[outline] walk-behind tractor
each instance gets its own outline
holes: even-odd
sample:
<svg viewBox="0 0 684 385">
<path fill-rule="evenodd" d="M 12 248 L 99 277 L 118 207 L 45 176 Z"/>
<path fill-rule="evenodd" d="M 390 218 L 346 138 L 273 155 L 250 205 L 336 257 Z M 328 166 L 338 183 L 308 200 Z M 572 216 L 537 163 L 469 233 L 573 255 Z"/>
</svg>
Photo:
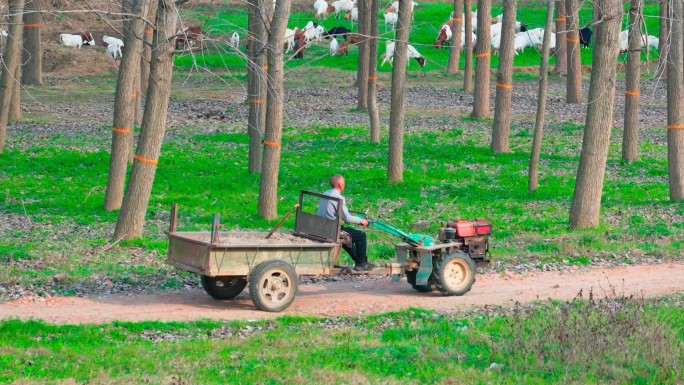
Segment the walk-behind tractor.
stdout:
<svg viewBox="0 0 684 385">
<path fill-rule="evenodd" d="M 341 229 L 341 208 L 340 199 L 302 190 L 299 201 L 290 212 L 296 211 L 295 230 L 290 232 L 275 232 L 288 216 L 282 219 L 270 232 L 219 231 L 219 218 L 216 214 L 211 232 L 176 232 L 176 206 L 172 209 L 167 263 L 183 270 L 199 274 L 203 289 L 213 298 L 224 300 L 235 298 L 248 286 L 251 299 L 258 308 L 268 311 L 282 311 L 292 303 L 298 291 L 299 277 L 341 274 L 361 274 L 390 275 L 395 282 L 405 275 L 414 289 L 423 292 L 439 291 L 446 295 L 462 295 L 468 292 L 475 281 L 476 265 L 489 262 L 488 239 L 492 229 L 491 223 L 483 220 L 467 221 L 460 220 L 448 221 L 440 229 L 436 240 L 426 235 L 407 233 L 381 220 L 369 220 L 369 226 L 402 238 L 402 243 L 396 244 L 397 261 L 384 264 L 370 271 L 358 272 L 337 265 L 341 246 L 350 240 Z M 337 202 L 339 219 L 333 220 L 317 216 L 316 209 L 320 198 Z"/>
</svg>

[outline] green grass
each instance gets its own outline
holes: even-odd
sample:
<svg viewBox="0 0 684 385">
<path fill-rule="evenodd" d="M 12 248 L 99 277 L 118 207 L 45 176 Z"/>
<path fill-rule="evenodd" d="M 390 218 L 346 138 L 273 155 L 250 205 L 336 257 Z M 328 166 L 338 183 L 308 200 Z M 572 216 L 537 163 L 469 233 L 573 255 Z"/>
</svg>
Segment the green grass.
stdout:
<svg viewBox="0 0 684 385">
<path fill-rule="evenodd" d="M 438 70 L 443 71 L 446 67 L 449 55 L 448 49 L 434 49 L 432 45 L 435 40 L 441 24 L 447 20 L 453 6 L 447 3 L 421 3 L 415 12 L 415 18 L 412 24 L 409 42 L 417 48 L 426 59 L 426 66 L 421 68 L 414 62 L 409 64 L 409 72 L 426 72 Z M 212 35 L 222 37 L 225 41 L 233 32 L 238 31 L 244 40 L 247 35 L 247 13 L 245 7 L 217 8 L 208 9 L 199 7 L 193 10 L 193 16 L 197 18 Z M 287 54 L 285 66 L 289 70 L 314 67 L 334 68 L 345 71 L 357 71 L 358 51 L 353 45 L 348 56 L 331 58 L 328 54 L 328 40 L 316 45 L 309 46 L 305 54 L 305 60 L 292 60 Z M 244 71 L 246 67 L 245 46 L 239 53 L 227 48 L 224 43 L 204 54 L 182 55 L 176 58 L 176 65 L 183 67 L 197 66 L 213 69 L 221 68 Z M 327 29 L 340 25 L 356 31 L 357 26 L 352 26 L 349 21 L 332 17 L 322 21 L 317 21 L 314 17 L 313 11 L 308 4 L 302 7 L 295 7 L 289 19 L 288 28 L 302 27 L 310 20 L 319 22 Z M 530 29 L 545 26 L 546 3 L 531 1 L 519 6 L 516 19 L 526 23 Z M 644 31 L 651 35 L 658 36 L 659 32 L 658 5 L 649 4 L 644 7 Z M 529 47 L 522 53 L 514 57 L 514 67 L 539 66 L 542 52 Z M 579 15 L 579 26 L 589 25 L 592 20 L 591 2 L 582 2 Z M 380 39 L 393 39 L 393 32 L 385 29 L 384 19 L 381 13 L 379 23 Z M 592 50 L 581 49 L 581 65 L 591 65 L 592 57 Z M 494 2 L 492 9 L 492 16 L 502 14 L 502 2 Z M 500 58 L 496 55 L 492 55 L 491 68 L 498 68 Z M 380 72 L 391 72 L 391 66 L 378 67 Z M 624 16 L 622 29 L 627 29 L 629 16 Z M 382 40 L 379 44 L 379 55 L 386 51 Z M 656 51 L 649 52 L 651 60 L 658 57 Z M 464 55 L 461 55 L 460 68 L 464 68 Z M 626 61 L 626 55 L 621 55 L 618 61 Z M 646 60 L 647 56 L 645 51 L 642 55 L 642 60 Z M 629 9 L 629 3 L 624 3 L 625 10 Z M 551 58 L 550 65 L 554 65 L 555 59 Z"/>
<path fill-rule="evenodd" d="M 43 383 L 148 383 L 297 384 L 393 384 L 438 383 L 562 384 L 575 383 L 676 384 L 684 380 L 679 366 L 684 355 L 683 310 L 680 296 L 670 300 L 649 302 L 612 293 L 602 297 L 579 298 L 567 303 L 544 303 L 525 308 L 497 309 L 446 316 L 418 309 L 356 318 L 322 318 L 282 317 L 274 321 L 226 322 L 222 321 L 114 323 L 103 325 L 49 325 L 39 321 L 0 320 L 0 382 Z"/>
</svg>

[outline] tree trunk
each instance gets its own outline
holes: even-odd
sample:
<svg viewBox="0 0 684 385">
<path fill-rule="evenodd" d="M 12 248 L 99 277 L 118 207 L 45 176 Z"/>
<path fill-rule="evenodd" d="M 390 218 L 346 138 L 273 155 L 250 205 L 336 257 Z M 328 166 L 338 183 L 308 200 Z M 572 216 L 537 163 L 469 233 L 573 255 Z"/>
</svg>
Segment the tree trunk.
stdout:
<svg viewBox="0 0 684 385">
<path fill-rule="evenodd" d="M 129 156 L 132 146 L 137 97 L 137 86 L 140 74 L 139 65 L 142 55 L 142 41 L 144 28 L 143 21 L 138 18 L 132 18 L 123 22 L 124 36 L 124 44 L 127 53 L 121 58 L 119 68 L 114 105 L 111 152 L 108 180 L 105 192 L 104 209 L 108 211 L 119 209 L 122 203 Z M 123 0 L 122 4 L 124 12 L 139 15 L 146 15 L 142 9 L 143 1 Z"/>
<path fill-rule="evenodd" d="M 467 37 L 465 40 L 465 50 L 464 79 L 464 91 L 469 92 L 473 92 L 473 45 L 471 37 L 473 32 L 472 25 L 472 9 L 471 0 L 464 0 L 464 18 L 465 36 Z"/>
<path fill-rule="evenodd" d="M 357 0 L 358 14 L 358 32 L 360 39 L 358 46 L 357 86 L 358 92 L 357 111 L 367 111 L 368 107 L 368 87 L 369 65 L 369 42 L 368 37 L 371 26 L 368 11 L 370 0 Z"/>
<path fill-rule="evenodd" d="M 268 43 L 268 88 L 265 134 L 258 206 L 258 214 L 268 220 L 277 219 L 277 194 L 283 120 L 283 106 L 282 101 L 284 96 L 283 81 L 284 77 L 283 60 L 283 40 L 290 12 L 290 0 L 278 0 L 275 9 L 269 30 Z"/>
<path fill-rule="evenodd" d="M 461 33 L 463 18 L 463 0 L 453 0 L 454 10 L 454 17 L 451 21 L 452 31 L 452 39 L 450 47 L 450 54 L 447 68 L 447 72 L 455 74 L 458 73 L 459 69 L 461 45 Z"/>
<path fill-rule="evenodd" d="M 150 69 L 150 64 L 152 53 L 152 45 L 154 29 L 154 25 L 145 24 L 144 27 L 143 54 L 141 60 L 141 73 L 140 77 L 141 81 L 141 92 L 143 96 L 147 94 Z M 158 6 L 157 1 L 155 0 L 144 0 L 150 2 L 147 12 L 146 18 L 152 23 L 155 24 Z"/>
<path fill-rule="evenodd" d="M 473 110 L 470 116 L 478 118 L 485 118 L 490 116 L 489 105 L 490 107 L 490 70 L 491 22 L 491 4 L 490 0 L 478 0 L 477 17 L 477 40 L 475 49 L 476 55 L 475 80 L 474 101 Z"/>
<path fill-rule="evenodd" d="M 627 162 L 638 160 L 639 128 L 640 80 L 641 58 L 641 42 L 642 36 L 641 29 L 641 25 L 643 5 L 643 0 L 632 0 L 632 5 L 629 11 L 630 16 L 629 35 L 629 49 L 626 73 L 625 108 L 624 123 L 624 132 L 622 148 L 622 159 Z"/>
<path fill-rule="evenodd" d="M 249 112 L 248 123 L 249 149 L 249 173 L 252 174 L 261 172 L 261 140 L 265 129 L 266 99 L 266 52 L 264 48 L 266 44 L 266 27 L 264 23 L 267 19 L 267 15 L 264 1 L 256 0 L 250 0 L 249 6 L 250 20 L 249 28 L 248 49 L 249 58 L 248 73 Z"/>
<path fill-rule="evenodd" d="M 166 123 L 173 70 L 173 56 L 175 49 L 172 37 L 176 34 L 178 21 L 178 10 L 173 2 L 169 0 L 159 0 L 157 18 L 157 29 L 154 35 L 151 66 L 147 97 L 139 142 L 131 174 L 117 222 L 114 234 L 114 239 L 132 239 L 142 235 L 148 205 L 166 127 Z"/>
<path fill-rule="evenodd" d="M 567 75 L 567 54 L 565 41 L 566 37 L 566 17 L 565 0 L 556 0 L 556 24 L 555 22 L 556 30 L 556 45 L 555 52 L 556 62 L 554 72 L 563 75 Z"/>
<path fill-rule="evenodd" d="M 9 121 L 17 121 L 22 118 L 21 107 L 21 83 L 18 81 L 13 81 L 13 89 L 11 95 L 11 99 L 9 113 Z M 14 79 L 21 79 L 22 73 L 22 65 L 16 65 Z"/>
<path fill-rule="evenodd" d="M 405 114 L 404 107 L 404 95 L 407 61 L 407 50 L 408 40 L 410 33 L 410 11 L 409 0 L 399 0 L 398 25 L 396 30 L 392 74 L 391 102 L 388 159 L 388 180 L 391 182 L 401 182 L 403 179 L 403 147 L 404 121 Z"/>
<path fill-rule="evenodd" d="M 0 154 L 4 151 L 7 127 L 9 122 L 10 112 L 10 107 L 12 100 L 12 94 L 15 86 L 17 69 L 20 63 L 21 56 L 22 36 L 23 31 L 22 20 L 24 4 L 24 0 L 10 0 L 9 7 L 11 17 L 6 46 L 4 54 L 4 64 L 0 78 Z"/>
<path fill-rule="evenodd" d="M 671 41 L 668 53 L 667 103 L 668 111 L 667 115 L 668 137 L 669 194 L 671 200 L 678 201 L 684 199 L 684 82 L 684 23 L 683 19 L 684 13 L 682 1 L 670 1 L 670 31 Z"/>
<path fill-rule="evenodd" d="M 504 0 L 503 16 L 503 21 L 501 34 L 501 45 L 497 77 L 495 103 L 495 111 L 492 136 L 491 148 L 494 153 L 510 152 L 509 139 L 511 116 L 512 88 L 513 89 L 512 79 L 514 50 L 513 43 L 515 33 L 515 27 L 517 7 L 517 0 Z"/>
<path fill-rule="evenodd" d="M 379 4 L 379 0 L 370 0 L 370 13 L 369 11 L 370 25 L 369 52 L 368 93 L 368 109 L 370 121 L 370 141 L 373 143 L 380 143 L 380 128 L 379 111 L 377 103 L 377 79 L 378 43 L 379 27 L 378 22 Z"/>
<path fill-rule="evenodd" d="M 568 64 L 566 90 L 567 94 L 566 99 L 567 103 L 577 104 L 582 102 L 582 84 L 581 63 L 579 41 L 578 12 L 578 4 L 577 0 L 566 0 L 566 18 L 567 32 L 566 36 L 567 48 L 567 66 Z"/>
<path fill-rule="evenodd" d="M 533 141 L 529 164 L 528 173 L 529 177 L 528 184 L 529 191 L 535 191 L 538 187 L 538 167 L 544 128 L 544 117 L 546 110 L 548 86 L 548 63 L 550 51 L 550 42 L 551 34 L 545 32 L 542 49 L 542 57 L 540 67 L 540 78 L 538 94 L 538 100 Z M 545 27 L 545 31 L 550 31 L 553 23 L 553 14 L 554 2 L 550 1 L 547 4 L 547 10 Z"/>
<path fill-rule="evenodd" d="M 659 0 L 659 44 L 658 49 L 659 59 L 658 70 L 655 76 L 656 79 L 667 79 L 667 64 L 666 60 L 668 56 L 667 52 L 669 45 L 667 37 L 669 30 L 669 0 Z"/>
<path fill-rule="evenodd" d="M 43 84 L 42 75 L 42 54 L 41 39 L 42 17 L 40 4 L 39 0 L 28 0 L 25 5 L 26 11 L 34 11 L 27 13 L 24 17 L 24 51 L 22 63 L 24 63 L 24 67 L 22 71 L 22 79 L 21 83 L 25 85 L 35 85 L 40 86 Z"/>
<path fill-rule="evenodd" d="M 596 0 L 594 4 L 594 21 L 602 20 L 596 24 L 594 36 L 596 37 L 592 55 L 592 68 L 589 92 L 589 98 L 592 102 L 588 104 L 581 156 L 576 181 L 570 215 L 570 227 L 574 229 L 590 227 L 596 227 L 599 223 L 599 216 L 605 168 L 610 141 L 610 134 L 613 121 L 613 113 L 616 78 L 616 62 L 619 51 L 619 37 L 622 14 L 622 0 Z"/>
</svg>

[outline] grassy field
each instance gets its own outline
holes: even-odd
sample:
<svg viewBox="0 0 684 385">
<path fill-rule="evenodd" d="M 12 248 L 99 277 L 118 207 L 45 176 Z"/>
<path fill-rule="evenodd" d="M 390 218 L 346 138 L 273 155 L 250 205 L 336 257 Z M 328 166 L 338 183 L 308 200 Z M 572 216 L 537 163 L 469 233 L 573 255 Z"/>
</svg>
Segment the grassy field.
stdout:
<svg viewBox="0 0 684 385">
<path fill-rule="evenodd" d="M 183 67 L 198 66 L 214 69 L 222 68 L 238 70 L 246 68 L 246 49 L 243 44 L 240 53 L 228 48 L 226 42 L 231 34 L 237 31 L 245 43 L 247 35 L 247 15 L 246 8 L 238 6 L 227 8 L 218 7 L 213 9 L 199 7 L 194 9 L 192 14 L 217 41 L 217 45 L 211 45 L 210 53 L 179 56 L 176 60 L 176 64 Z M 448 49 L 434 49 L 433 45 L 441 24 L 447 20 L 452 9 L 451 4 L 434 2 L 426 3 L 420 2 L 420 6 L 416 9 L 409 40 L 426 59 L 426 65 L 423 69 L 414 62 L 409 64 L 409 71 L 417 71 L 426 72 L 446 69 L 449 55 Z M 306 51 L 304 60 L 296 60 L 286 55 L 286 68 L 291 70 L 303 67 L 327 67 L 356 72 L 358 57 L 358 50 L 350 47 L 349 57 L 332 57 L 328 55 L 329 41 L 324 41 L 311 47 Z M 338 20 L 333 17 L 323 21 L 314 19 L 312 3 L 297 3 L 293 8 L 287 28 L 302 27 L 309 21 L 316 21 L 328 29 L 336 26 L 343 26 L 355 31 L 358 27 L 343 19 Z M 530 29 L 545 26 L 546 2 L 529 1 L 519 5 L 516 19 L 527 24 Z M 644 30 L 650 35 L 658 36 L 658 5 L 648 2 L 644 9 Z M 523 53 L 515 56 L 514 63 L 515 67 L 539 66 L 542 51 L 528 47 Z M 582 2 L 579 19 L 580 27 L 590 23 L 592 19 L 591 2 Z M 393 39 L 393 31 L 387 30 L 381 14 L 379 28 L 382 40 L 379 46 L 379 55 L 385 52 L 383 39 Z M 591 65 L 591 49 L 582 49 L 581 54 L 582 65 Z M 502 14 L 501 2 L 493 2 L 492 16 Z M 498 68 L 499 57 L 493 54 L 491 64 L 493 68 Z M 391 66 L 387 65 L 378 68 L 380 72 L 391 72 Z M 650 51 L 647 56 L 652 60 L 658 57 L 657 51 Z M 627 29 L 629 19 L 625 16 L 622 29 Z M 627 56 L 622 54 L 618 61 L 625 61 Z M 464 68 L 464 59 L 462 54 L 460 68 Z M 648 59 L 645 51 L 642 55 L 642 60 Z M 551 57 L 551 64 L 555 63 L 555 59 Z M 625 10 L 630 6 L 625 2 Z"/>
<path fill-rule="evenodd" d="M 266 322 L 229 322 L 201 321 L 189 323 L 130 323 L 116 322 L 107 325 L 57 326 L 40 322 L 0 321 L 0 383 L 53 384 L 87 383 L 110 384 L 137 383 L 166 384 L 406 384 L 424 383 L 445 384 L 678 384 L 684 381 L 681 365 L 684 358 L 684 297 L 657 303 L 616 295 L 578 299 L 568 303 L 547 303 L 525 308 L 499 309 L 455 315 L 442 315 L 417 309 L 361 318 L 318 319 L 285 317 Z"/>
</svg>

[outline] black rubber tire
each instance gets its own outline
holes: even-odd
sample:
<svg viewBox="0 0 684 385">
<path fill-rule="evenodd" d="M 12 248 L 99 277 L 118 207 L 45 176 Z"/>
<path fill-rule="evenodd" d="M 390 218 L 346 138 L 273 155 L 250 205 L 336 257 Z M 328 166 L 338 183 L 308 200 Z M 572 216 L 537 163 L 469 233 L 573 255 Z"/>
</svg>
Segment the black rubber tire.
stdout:
<svg viewBox="0 0 684 385">
<path fill-rule="evenodd" d="M 210 277 L 205 275 L 201 275 L 201 284 L 206 293 L 215 299 L 222 300 L 227 300 L 232 299 L 241 293 L 247 285 L 247 280 L 242 276 L 222 276 Z"/>
<path fill-rule="evenodd" d="M 282 260 L 268 260 L 257 265 L 252 269 L 249 279 L 249 289 L 251 298 L 255 306 L 262 310 L 272 312 L 279 312 L 285 310 L 293 302 L 298 290 L 298 277 L 294 267 L 290 264 Z"/>
<path fill-rule="evenodd" d="M 476 268 L 473 260 L 465 253 L 461 251 L 452 251 L 452 252 L 444 254 L 436 261 L 434 268 L 434 273 L 437 289 L 442 293 L 446 295 L 464 295 L 470 290 L 475 281 Z"/>
<path fill-rule="evenodd" d="M 416 280 L 417 270 L 413 270 L 411 271 L 407 271 L 405 272 L 407 279 L 408 283 L 412 286 L 413 289 L 419 292 L 427 293 L 432 292 L 437 290 L 434 277 L 434 273 L 429 277 L 428 281 L 428 285 L 417 285 Z"/>
</svg>

